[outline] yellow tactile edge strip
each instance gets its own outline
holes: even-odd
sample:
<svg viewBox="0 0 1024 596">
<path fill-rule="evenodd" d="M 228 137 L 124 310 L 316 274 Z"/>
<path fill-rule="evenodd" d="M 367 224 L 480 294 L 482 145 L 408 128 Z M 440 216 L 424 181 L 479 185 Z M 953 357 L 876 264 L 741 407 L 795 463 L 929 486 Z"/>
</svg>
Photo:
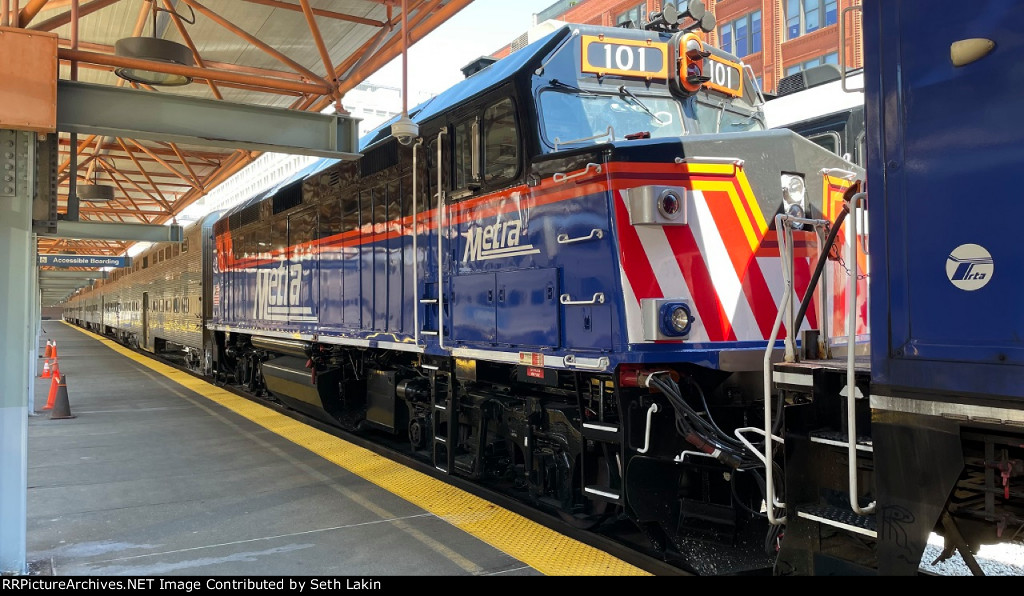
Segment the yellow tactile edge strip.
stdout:
<svg viewBox="0 0 1024 596">
<path fill-rule="evenodd" d="M 652 575 L 646 571 L 595 548 L 548 529 L 539 524 L 451 485 L 401 465 L 373 452 L 324 432 L 145 356 L 133 352 L 116 343 L 66 322 L 62 323 L 93 338 L 114 351 L 141 364 L 189 390 L 214 402 L 433 514 L 546 575 L 615 576 Z"/>
</svg>

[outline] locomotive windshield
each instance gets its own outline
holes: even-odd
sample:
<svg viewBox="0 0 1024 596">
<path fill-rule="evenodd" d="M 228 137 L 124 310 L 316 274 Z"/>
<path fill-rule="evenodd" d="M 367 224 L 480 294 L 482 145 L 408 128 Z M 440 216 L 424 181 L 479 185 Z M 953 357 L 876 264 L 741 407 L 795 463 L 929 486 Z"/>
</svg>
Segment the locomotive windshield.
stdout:
<svg viewBox="0 0 1024 596">
<path fill-rule="evenodd" d="M 748 109 L 740 111 L 729 104 L 716 105 L 697 101 L 693 105 L 702 132 L 709 133 L 717 133 L 740 132 L 762 130 L 766 128 L 763 122 L 758 116 L 762 112 Z"/>
<path fill-rule="evenodd" d="M 758 109 L 736 107 L 731 102 L 709 102 L 698 98 L 692 102 L 695 117 L 690 121 L 685 121 L 683 115 L 683 103 L 675 97 L 634 94 L 623 86 L 618 93 L 591 91 L 555 81 L 539 95 L 539 110 L 544 138 L 551 146 L 561 146 L 587 140 L 620 140 L 628 138 L 655 138 L 676 137 L 688 134 L 753 131 L 765 129 Z"/>
<path fill-rule="evenodd" d="M 551 145 L 560 145 L 600 137 L 610 137 L 606 140 L 622 139 L 638 133 L 648 133 L 650 138 L 674 137 L 686 134 L 679 103 L 675 98 L 667 96 L 638 96 L 624 89 L 617 93 L 595 92 L 553 81 L 551 86 L 540 93 L 539 106 L 544 136 Z"/>
</svg>

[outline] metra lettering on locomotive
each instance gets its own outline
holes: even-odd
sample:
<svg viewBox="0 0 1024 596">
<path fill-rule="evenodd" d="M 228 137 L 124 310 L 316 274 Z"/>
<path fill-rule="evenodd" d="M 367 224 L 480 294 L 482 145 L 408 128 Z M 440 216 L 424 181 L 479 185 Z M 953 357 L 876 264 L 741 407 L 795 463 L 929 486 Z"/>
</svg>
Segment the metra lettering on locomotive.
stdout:
<svg viewBox="0 0 1024 596">
<path fill-rule="evenodd" d="M 853 307 L 855 334 L 866 332 L 866 281 L 856 302 L 842 294 L 812 292 L 797 318 L 780 323 L 780 304 L 789 287 L 802 297 L 813 279 L 846 279 L 842 260 L 820 258 L 826 236 L 813 222 L 832 221 L 864 179 L 863 169 L 789 130 L 767 130 L 757 84 L 741 60 L 702 41 L 715 22 L 697 1 L 680 14 L 669 4 L 645 30 L 566 24 L 408 112 L 419 133 L 399 140 L 386 125 L 365 136 L 357 162 L 322 160 L 223 214 L 193 226 L 186 251 L 155 259 L 159 246 L 136 259 L 141 265 L 70 300 L 65 316 L 153 351 L 171 342 L 186 349 L 192 369 L 276 400 L 346 431 L 400 440 L 439 470 L 507 491 L 582 528 L 628 520 L 654 550 L 686 569 L 703 574 L 739 573 L 773 566 L 782 529 L 770 519 L 782 511 L 779 462 L 765 459 L 765 364 L 785 359 L 783 340 L 804 329 L 845 338 Z M 162 267 L 181 272 L 177 289 L 155 286 Z M 182 313 L 185 333 L 172 337 L 161 326 Z M 115 303 L 114 313 L 90 308 Z"/>
</svg>

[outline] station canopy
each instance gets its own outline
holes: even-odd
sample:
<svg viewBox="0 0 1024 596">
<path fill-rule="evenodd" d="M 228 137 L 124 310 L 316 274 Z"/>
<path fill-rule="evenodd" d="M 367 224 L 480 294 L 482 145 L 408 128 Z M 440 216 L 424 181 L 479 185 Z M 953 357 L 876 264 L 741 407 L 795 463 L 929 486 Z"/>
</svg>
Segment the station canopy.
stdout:
<svg viewBox="0 0 1024 596">
<path fill-rule="evenodd" d="M 44 31 L 58 34 L 58 83 L 122 87 L 175 96 L 319 113 L 332 106 L 341 107 L 344 95 L 403 52 L 403 20 L 408 30 L 406 44 L 414 44 L 469 4 L 473 0 L 32 0 L 4 4 L 14 7 L 6 24 L 31 31 Z M 117 135 L 90 134 L 59 132 L 58 212 L 66 212 L 71 171 L 76 170 L 77 196 L 97 199 L 79 202 L 79 221 L 155 225 L 175 221 L 179 213 L 260 156 L 262 151 L 211 146 L 203 143 L 146 140 Z M 40 236 L 38 252 L 123 255 L 132 241 L 87 240 Z M 159 102 L 154 102 L 153 118 L 159 118 Z M 402 19 L 402 4 L 407 4 L 408 14 Z M 154 62 L 154 56 L 162 56 L 166 62 Z"/>
</svg>

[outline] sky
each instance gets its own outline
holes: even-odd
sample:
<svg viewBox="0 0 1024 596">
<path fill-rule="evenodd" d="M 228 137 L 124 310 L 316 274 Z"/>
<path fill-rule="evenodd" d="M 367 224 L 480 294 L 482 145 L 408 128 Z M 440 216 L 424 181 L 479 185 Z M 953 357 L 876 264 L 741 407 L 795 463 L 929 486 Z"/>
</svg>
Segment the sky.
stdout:
<svg viewBox="0 0 1024 596">
<path fill-rule="evenodd" d="M 417 103 L 415 98 L 438 94 L 464 78 L 460 69 L 480 56 L 487 56 L 500 49 L 531 28 L 533 24 L 533 15 L 554 4 L 555 0 L 475 0 L 408 49 L 408 87 L 411 109 Z M 402 60 L 400 55 L 368 78 L 366 82 L 400 88 L 402 79 Z"/>
</svg>

